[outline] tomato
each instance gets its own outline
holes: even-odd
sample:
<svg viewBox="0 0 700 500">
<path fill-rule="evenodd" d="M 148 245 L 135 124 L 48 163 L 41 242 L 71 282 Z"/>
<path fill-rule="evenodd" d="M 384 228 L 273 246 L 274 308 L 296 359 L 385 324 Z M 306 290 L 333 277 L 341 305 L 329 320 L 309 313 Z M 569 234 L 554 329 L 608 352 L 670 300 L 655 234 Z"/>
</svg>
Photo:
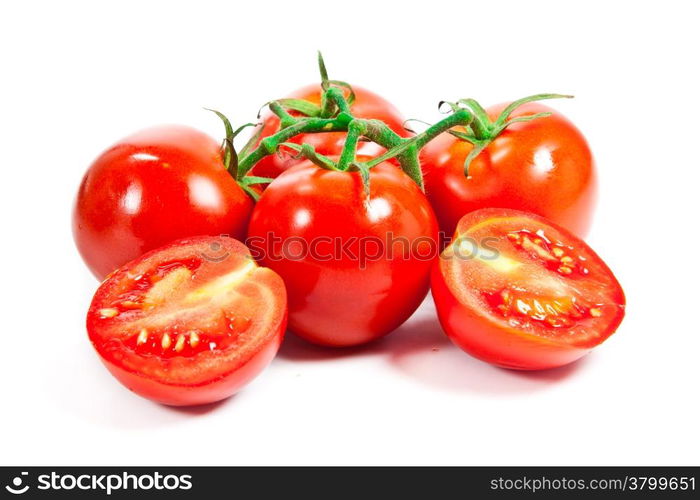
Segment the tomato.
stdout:
<svg viewBox="0 0 700 500">
<path fill-rule="evenodd" d="M 516 118 L 543 112 L 552 112 L 551 116 L 513 124 L 507 128 L 470 163 L 468 178 L 464 173 L 465 159 L 473 147 L 470 143 L 446 134 L 439 136 L 422 150 L 421 159 L 425 177 L 426 193 L 436 212 L 442 232 L 451 236 L 463 215 L 480 208 L 491 207 L 510 208 L 532 212 L 547 218 L 580 236 L 586 236 L 590 226 L 597 193 L 597 181 L 593 157 L 584 137 L 578 129 L 559 112 L 538 103 L 528 103 L 516 109 L 510 116 Z M 487 110 L 490 118 L 494 121 L 506 105 L 500 105 Z"/>
<path fill-rule="evenodd" d="M 427 199 L 414 182 L 395 165 L 385 162 L 370 169 L 370 197 L 366 196 L 359 172 L 325 170 L 307 162 L 287 170 L 268 186 L 255 207 L 250 223 L 248 241 L 256 258 L 282 276 L 289 292 L 289 329 L 309 341 L 326 346 L 349 346 L 362 344 L 378 338 L 397 328 L 413 313 L 427 293 L 431 263 L 437 256 L 437 222 Z"/>
<path fill-rule="evenodd" d="M 440 321 L 447 335 L 460 347 L 477 358 L 501 367 L 530 370 L 558 367 L 578 359 L 613 334 L 624 317 L 625 297 L 619 283 L 600 257 L 582 241 L 565 229 L 537 215 L 506 209 L 483 209 L 468 214 L 459 222 L 453 243 L 445 249 L 432 273 L 432 293 Z"/>
<path fill-rule="evenodd" d="M 78 248 L 86 264 L 98 279 L 102 279 L 113 270 L 148 251 L 180 238 L 198 235 L 219 235 L 224 234 L 243 239 L 254 202 L 240 187 L 224 167 L 219 144 L 209 136 L 192 128 L 181 126 L 159 126 L 142 131 L 120 141 L 100 155 L 88 169 L 79 188 L 73 212 L 73 233 Z"/>
<path fill-rule="evenodd" d="M 357 118 L 381 120 L 399 135 L 406 137 L 408 133 L 403 126 L 404 119 L 397 109 L 389 102 L 375 93 L 360 87 L 353 86 L 355 100 L 351 107 L 352 114 Z M 289 142 L 300 144 L 306 143 L 312 145 L 318 153 L 329 156 L 336 156 L 340 154 L 345 141 L 346 132 L 331 132 L 329 133 L 319 133 L 301 134 L 293 138 Z M 254 166 L 252 175 L 275 178 L 292 166 L 301 163 L 303 159 L 294 158 L 294 155 L 283 153 L 266 156 Z M 290 98 L 307 100 L 320 105 L 321 95 L 321 90 L 319 85 L 309 85 L 291 93 Z M 271 112 L 267 112 L 262 122 L 263 129 L 261 139 L 275 133 L 279 126 L 279 118 Z M 384 152 L 383 148 L 372 142 L 359 142 L 358 147 L 358 155 L 374 157 Z"/>
<path fill-rule="evenodd" d="M 229 397 L 255 377 L 274 357 L 282 341 L 286 323 L 286 295 L 283 281 L 272 270 L 257 266 L 245 245 L 231 238 L 202 236 L 181 240 L 146 254 L 115 271 L 97 290 L 87 316 L 87 331 L 92 344 L 111 373 L 129 389 L 146 398 L 169 405 L 191 405 L 209 403 Z"/>
</svg>

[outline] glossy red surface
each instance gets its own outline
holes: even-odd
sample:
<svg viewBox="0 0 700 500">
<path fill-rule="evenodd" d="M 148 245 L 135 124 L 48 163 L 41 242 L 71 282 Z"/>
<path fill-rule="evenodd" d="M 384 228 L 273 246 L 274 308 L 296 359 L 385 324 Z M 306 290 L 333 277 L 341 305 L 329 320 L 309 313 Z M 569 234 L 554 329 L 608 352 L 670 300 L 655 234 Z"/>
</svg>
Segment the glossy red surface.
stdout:
<svg viewBox="0 0 700 500">
<path fill-rule="evenodd" d="M 172 125 L 150 128 L 123 139 L 101 154 L 88 169 L 80 185 L 73 212 L 73 231 L 76 244 L 86 264 L 97 278 L 101 279 L 118 267 L 148 251 L 180 238 L 197 235 L 230 235 L 235 238 L 244 238 L 253 203 L 224 168 L 218 143 L 207 135 L 192 128 Z"/>
<path fill-rule="evenodd" d="M 597 177 L 592 154 L 584 137 L 578 129 L 559 112 L 538 103 L 530 103 L 516 109 L 510 118 L 516 118 L 542 112 L 552 112 L 551 116 L 511 125 L 471 162 L 468 178 L 464 174 L 464 162 L 473 145 L 445 133 L 430 143 L 420 154 L 425 178 L 426 193 L 440 222 L 440 228 L 448 236 L 452 234 L 462 216 L 476 209 L 490 207 L 509 208 L 531 212 L 545 217 L 582 237 L 586 235 L 591 225 L 597 191 Z M 501 105 L 488 109 L 490 118 L 494 120 L 506 105 Z"/>
<path fill-rule="evenodd" d="M 254 210 L 249 229 L 249 242 L 255 255 L 262 248 L 264 255 L 258 255 L 262 264 L 276 271 L 285 281 L 289 298 L 289 324 L 292 331 L 311 342 L 332 346 L 346 346 L 362 344 L 383 336 L 398 327 L 413 313 L 427 293 L 430 267 L 436 255 L 437 222 L 428 201 L 414 182 L 398 168 L 386 162 L 371 169 L 369 200 L 365 195 L 359 173 L 330 171 L 307 163 L 293 167 L 278 177 L 264 192 Z M 279 243 L 276 250 L 271 244 L 276 238 L 278 242 L 294 242 L 285 253 Z M 389 243 L 389 234 L 404 243 Z M 335 245 L 347 247 L 348 252 L 338 252 Z M 403 247 L 418 249 L 403 254 Z"/>
</svg>

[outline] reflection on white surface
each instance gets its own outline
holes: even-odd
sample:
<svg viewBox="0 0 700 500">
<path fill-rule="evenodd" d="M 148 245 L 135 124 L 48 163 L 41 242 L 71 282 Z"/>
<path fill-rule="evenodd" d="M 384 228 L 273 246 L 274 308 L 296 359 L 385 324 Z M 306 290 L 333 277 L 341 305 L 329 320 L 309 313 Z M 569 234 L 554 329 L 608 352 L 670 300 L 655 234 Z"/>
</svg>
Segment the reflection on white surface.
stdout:
<svg viewBox="0 0 700 500">
<path fill-rule="evenodd" d="M 191 199 L 199 205 L 203 207 L 207 207 L 215 209 L 222 204 L 221 194 L 215 185 L 208 178 L 198 175 L 194 175 L 190 177 L 189 186 Z"/>
</svg>

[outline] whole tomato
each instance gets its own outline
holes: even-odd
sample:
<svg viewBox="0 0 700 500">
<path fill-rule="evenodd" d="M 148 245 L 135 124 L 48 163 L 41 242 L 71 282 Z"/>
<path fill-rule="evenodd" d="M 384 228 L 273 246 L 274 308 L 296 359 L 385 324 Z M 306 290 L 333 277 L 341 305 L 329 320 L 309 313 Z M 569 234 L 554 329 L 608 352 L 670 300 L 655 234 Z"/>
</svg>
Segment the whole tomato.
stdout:
<svg viewBox="0 0 700 500">
<path fill-rule="evenodd" d="M 397 328 L 414 312 L 428 291 L 430 267 L 437 256 L 437 222 L 427 199 L 415 183 L 395 165 L 385 162 L 371 168 L 369 176 L 369 197 L 365 191 L 359 172 L 325 170 L 307 162 L 289 169 L 268 186 L 257 203 L 251 218 L 248 242 L 255 257 L 282 277 L 288 292 L 290 330 L 313 343 L 329 346 L 349 346 L 362 344 L 378 338 Z"/>
<path fill-rule="evenodd" d="M 123 139 L 101 154 L 88 169 L 78 191 L 73 214 L 73 233 L 76 244 L 86 264 L 97 278 L 101 279 L 114 270 L 148 251 L 184 237 L 200 235 L 228 235 L 243 240 L 254 203 L 224 167 L 219 144 L 208 135 L 189 127 L 170 125 L 150 128 Z"/>
<path fill-rule="evenodd" d="M 404 119 L 394 105 L 375 93 L 360 87 L 353 86 L 355 99 L 351 106 L 353 117 L 365 119 L 377 119 L 382 121 L 398 134 L 405 137 L 409 134 L 403 127 Z M 304 143 L 312 145 L 318 153 L 329 156 L 339 155 L 345 142 L 346 132 L 330 132 L 328 133 L 319 133 L 301 134 L 293 138 L 289 142 L 300 144 Z M 265 157 L 252 168 L 253 175 L 271 178 L 275 178 L 292 166 L 305 161 L 288 154 L 276 154 Z M 301 99 L 320 104 L 321 98 L 321 89 L 319 85 L 308 85 L 290 94 L 290 98 Z M 279 117 L 268 111 L 263 117 L 261 139 L 273 134 L 279 129 Z M 371 157 L 376 156 L 384 151 L 381 147 L 372 142 L 361 142 L 358 146 L 358 154 Z"/>
<path fill-rule="evenodd" d="M 597 191 L 597 178 L 593 157 L 584 136 L 571 122 L 555 110 L 538 103 L 528 103 L 517 108 L 509 117 L 518 118 L 549 111 L 550 116 L 537 118 L 530 121 L 511 124 L 471 161 L 466 177 L 464 170 L 465 159 L 474 146 L 449 134 L 443 134 L 427 145 L 420 154 L 425 180 L 426 193 L 434 208 L 444 234 L 451 236 L 462 216 L 477 209 L 491 207 L 517 209 L 541 215 L 581 236 L 586 235 L 590 227 Z M 487 110 L 490 119 L 494 121 L 507 105 L 498 105 Z"/>
</svg>

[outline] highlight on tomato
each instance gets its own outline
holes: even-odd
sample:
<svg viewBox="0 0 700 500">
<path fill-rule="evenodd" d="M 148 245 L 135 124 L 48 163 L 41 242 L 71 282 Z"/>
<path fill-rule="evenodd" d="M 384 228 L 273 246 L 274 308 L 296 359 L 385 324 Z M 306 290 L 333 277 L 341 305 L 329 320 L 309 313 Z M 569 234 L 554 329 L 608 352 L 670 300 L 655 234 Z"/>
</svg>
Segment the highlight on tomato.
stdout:
<svg viewBox="0 0 700 500">
<path fill-rule="evenodd" d="M 149 251 L 178 239 L 191 236 L 227 234 L 240 239 L 244 238 L 253 205 L 253 201 L 227 169 L 220 144 L 208 135 L 190 127 L 169 125 L 150 128 L 132 135 L 118 142 L 101 154 L 88 169 L 80 184 L 73 211 L 73 235 L 80 254 L 91 271 L 100 280 L 115 269 Z"/>
<path fill-rule="evenodd" d="M 464 214 L 481 208 L 500 207 L 527 211 L 543 216 L 582 237 L 589 232 L 597 195 L 597 176 L 594 160 L 586 139 L 573 123 L 558 112 L 533 100 L 565 96 L 546 94 L 523 99 L 510 105 L 501 104 L 484 110 L 473 99 L 466 102 L 474 112 L 474 120 L 469 128 L 458 127 L 448 134 L 441 134 L 421 151 L 421 161 L 424 174 L 425 189 L 440 223 L 441 231 L 448 235 L 453 234 L 458 222 Z"/>
<path fill-rule="evenodd" d="M 403 126 L 405 119 L 394 105 L 376 93 L 358 86 L 352 85 L 352 91 L 345 89 L 346 97 L 352 97 L 350 108 L 354 118 L 373 119 L 380 120 L 402 137 L 406 137 L 410 134 Z M 324 132 L 316 133 L 299 134 L 287 142 L 298 144 L 308 144 L 314 147 L 317 153 L 328 156 L 339 156 L 345 143 L 346 132 Z M 257 163 L 252 170 L 252 175 L 270 178 L 276 178 L 284 171 L 304 161 L 304 159 L 291 154 L 281 152 L 266 157 Z M 312 84 L 301 88 L 291 93 L 288 98 L 303 100 L 316 105 L 321 104 L 322 89 L 320 85 Z M 274 133 L 279 129 L 280 121 L 279 117 L 266 110 L 261 123 L 260 140 Z M 374 142 L 361 142 L 358 146 L 357 154 L 361 156 L 375 157 L 386 151 Z M 292 111 L 292 116 L 300 116 Z"/>
<path fill-rule="evenodd" d="M 143 397 L 169 405 L 195 405 L 218 401 L 233 395 L 260 373 L 273 359 L 282 341 L 286 324 L 286 292 L 282 280 L 274 271 L 257 265 L 244 244 L 231 238 L 202 236 L 178 241 L 148 253 L 115 271 L 104 281 L 95 294 L 87 316 L 87 329 L 90 341 L 108 369 L 123 385 Z"/>
<path fill-rule="evenodd" d="M 545 369 L 561 366 L 579 359 L 614 333 L 625 315 L 625 299 L 623 290 L 611 271 L 596 253 L 581 240 L 565 229 L 537 215 L 508 209 L 482 209 L 468 214 L 460 220 L 452 242 L 443 252 L 432 272 L 432 293 L 442 327 L 453 342 L 471 355 L 500 367 L 527 370 Z"/>
<path fill-rule="evenodd" d="M 437 256 L 437 222 L 427 199 L 415 182 L 399 168 L 386 161 L 369 169 L 369 193 L 366 189 L 359 171 L 344 171 L 322 168 L 311 162 L 305 162 L 284 172 L 264 191 L 253 212 L 249 228 L 248 243 L 257 259 L 284 278 L 289 298 L 289 329 L 307 341 L 326 346 L 352 346 L 366 343 L 392 332 L 413 313 L 427 294 L 431 264 Z"/>
</svg>

